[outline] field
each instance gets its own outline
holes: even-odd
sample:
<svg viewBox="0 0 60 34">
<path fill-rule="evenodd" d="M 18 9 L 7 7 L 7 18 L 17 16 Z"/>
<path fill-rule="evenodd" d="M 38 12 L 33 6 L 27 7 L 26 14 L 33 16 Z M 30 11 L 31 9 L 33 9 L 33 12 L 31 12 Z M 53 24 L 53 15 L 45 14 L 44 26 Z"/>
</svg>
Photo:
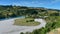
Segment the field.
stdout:
<svg viewBox="0 0 60 34">
<path fill-rule="evenodd" d="M 35 22 L 34 19 L 35 18 L 27 18 L 23 19 L 16 19 L 14 25 L 26 26 L 35 26 L 41 24 L 39 22 Z"/>
</svg>

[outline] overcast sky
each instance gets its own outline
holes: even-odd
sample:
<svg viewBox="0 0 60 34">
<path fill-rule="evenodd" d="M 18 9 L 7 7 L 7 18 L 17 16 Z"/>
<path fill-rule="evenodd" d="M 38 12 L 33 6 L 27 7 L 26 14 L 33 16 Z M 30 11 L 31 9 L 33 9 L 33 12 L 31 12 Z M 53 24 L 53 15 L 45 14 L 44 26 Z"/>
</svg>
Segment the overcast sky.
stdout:
<svg viewBox="0 0 60 34">
<path fill-rule="evenodd" d="M 35 7 L 43 7 L 55 9 L 60 9 L 60 0 L 0 0 L 0 5 L 18 5 L 22 6 Z"/>
</svg>

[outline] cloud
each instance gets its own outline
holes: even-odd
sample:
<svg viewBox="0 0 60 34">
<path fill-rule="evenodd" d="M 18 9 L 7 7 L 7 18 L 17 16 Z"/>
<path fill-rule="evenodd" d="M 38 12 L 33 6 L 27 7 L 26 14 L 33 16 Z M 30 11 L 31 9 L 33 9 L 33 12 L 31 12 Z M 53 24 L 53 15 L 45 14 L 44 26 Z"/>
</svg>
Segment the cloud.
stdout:
<svg viewBox="0 0 60 34">
<path fill-rule="evenodd" d="M 50 3 L 55 3 L 60 2 L 60 0 L 54 0 Z"/>
<path fill-rule="evenodd" d="M 33 1 L 29 3 L 32 4 L 37 4 L 35 5 L 40 4 L 41 5 L 45 3 L 38 1 Z"/>
<path fill-rule="evenodd" d="M 44 4 L 44 3 L 37 1 L 33 1 L 29 2 L 22 2 L 24 3 L 20 2 L 20 3 L 25 4 L 37 4 L 35 5 L 40 4 Z"/>
<path fill-rule="evenodd" d="M 45 1 L 40 0 L 36 0 L 34 1 L 22 1 L 18 2 L 18 1 L 13 3 L 13 5 L 51 5 L 55 3 L 60 2 L 60 0 L 43 0 Z"/>
</svg>

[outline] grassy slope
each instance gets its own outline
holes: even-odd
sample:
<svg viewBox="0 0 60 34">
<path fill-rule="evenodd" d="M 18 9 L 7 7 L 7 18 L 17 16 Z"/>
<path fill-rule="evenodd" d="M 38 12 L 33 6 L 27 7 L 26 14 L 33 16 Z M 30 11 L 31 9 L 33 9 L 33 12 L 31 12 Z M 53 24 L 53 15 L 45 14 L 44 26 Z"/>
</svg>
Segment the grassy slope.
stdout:
<svg viewBox="0 0 60 34">
<path fill-rule="evenodd" d="M 60 34 L 60 28 L 56 28 L 56 29 L 50 31 L 48 34 Z"/>
<path fill-rule="evenodd" d="M 49 23 L 56 22 L 54 26 L 55 28 L 48 33 L 50 34 L 55 34 L 56 31 L 56 34 L 60 34 L 59 31 L 60 33 L 60 16 L 52 16 L 48 18 L 45 20 Z M 53 28 L 53 27 L 52 26 L 52 28 Z M 57 33 L 57 31 L 58 31 L 58 32 Z"/>
</svg>

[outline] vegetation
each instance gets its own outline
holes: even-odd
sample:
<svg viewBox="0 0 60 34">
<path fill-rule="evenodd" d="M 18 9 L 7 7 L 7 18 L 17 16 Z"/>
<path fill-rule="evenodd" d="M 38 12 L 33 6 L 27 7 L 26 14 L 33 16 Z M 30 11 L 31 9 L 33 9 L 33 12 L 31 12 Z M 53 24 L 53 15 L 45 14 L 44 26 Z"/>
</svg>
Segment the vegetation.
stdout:
<svg viewBox="0 0 60 34">
<path fill-rule="evenodd" d="M 39 22 L 35 22 L 34 19 L 35 18 L 27 18 L 23 19 L 16 19 L 14 25 L 26 26 L 35 26 L 41 24 Z"/>
<path fill-rule="evenodd" d="M 52 9 L 48 9 L 41 7 L 35 7 L 37 8 L 31 7 L 19 6 L 13 6 L 11 5 L 7 6 L 9 5 L 5 6 L 0 5 L 0 19 L 11 18 L 13 17 L 24 16 L 36 17 L 39 16 L 37 17 L 44 16 L 60 16 L 60 10 Z"/>
<path fill-rule="evenodd" d="M 22 31 L 20 34 L 24 34 Z"/>
<path fill-rule="evenodd" d="M 2 5 L 0 5 L 0 19 L 12 18 L 12 17 L 25 16 L 25 17 L 33 17 L 33 18 L 37 18 L 37 17 L 40 18 L 40 16 L 49 16 L 47 18 L 44 18 L 47 21 L 47 23 L 45 28 L 41 28 L 42 29 L 35 30 L 29 34 L 46 34 L 48 32 L 56 28 L 58 28 L 60 27 L 60 10 L 57 10 L 57 9 L 47 9 L 47 8 L 43 8 L 43 7 L 36 7 L 34 8 L 34 7 L 25 7 L 25 6 L 12 6 L 12 5 L 10 5 L 9 6 L 7 5 L 7 6 L 2 6 Z M 28 20 L 28 21 L 25 21 L 25 22 L 29 22 L 32 21 L 33 22 L 33 20 Z M 15 24 L 19 24 L 19 22 Z M 23 34 L 22 32 L 21 34 Z M 24 23 L 24 22 L 21 22 Z M 22 20 L 23 21 L 23 19 Z M 25 19 L 24 20 L 25 20 Z M 26 23 L 25 24 L 26 24 Z M 30 23 L 29 23 L 30 24 Z M 20 25 L 21 25 L 21 24 Z"/>
<path fill-rule="evenodd" d="M 46 26 L 39 29 L 37 29 L 30 33 L 31 34 L 46 34 L 52 30 L 56 28 L 60 28 L 60 16 L 50 16 L 44 19 L 48 22 L 47 23 Z M 26 33 L 27 33 L 27 32 L 26 31 Z"/>
<path fill-rule="evenodd" d="M 57 29 L 54 29 L 47 33 L 48 34 L 60 34 L 60 28 L 55 28 Z"/>
</svg>

